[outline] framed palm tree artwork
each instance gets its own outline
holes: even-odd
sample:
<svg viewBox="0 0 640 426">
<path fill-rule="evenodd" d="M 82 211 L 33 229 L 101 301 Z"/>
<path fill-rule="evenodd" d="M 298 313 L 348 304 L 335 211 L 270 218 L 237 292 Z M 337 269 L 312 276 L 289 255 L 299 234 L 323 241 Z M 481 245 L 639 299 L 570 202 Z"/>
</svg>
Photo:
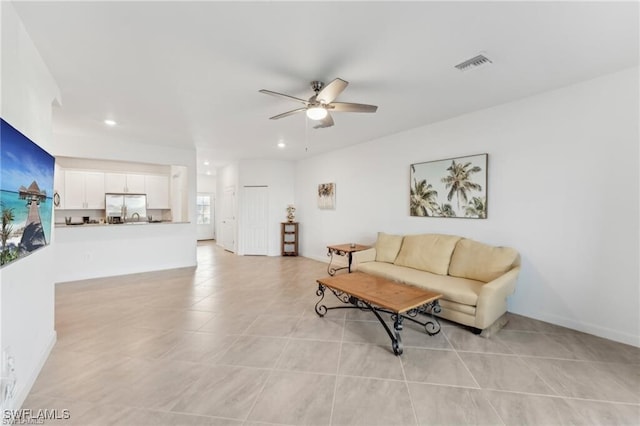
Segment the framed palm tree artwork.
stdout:
<svg viewBox="0 0 640 426">
<path fill-rule="evenodd" d="M 321 209 L 335 209 L 336 185 L 335 183 L 326 183 L 318 185 L 318 207 Z"/>
<path fill-rule="evenodd" d="M 487 168 L 488 154 L 479 154 L 477 155 L 411 164 L 410 169 L 410 215 L 425 217 L 443 217 L 487 219 Z"/>
</svg>

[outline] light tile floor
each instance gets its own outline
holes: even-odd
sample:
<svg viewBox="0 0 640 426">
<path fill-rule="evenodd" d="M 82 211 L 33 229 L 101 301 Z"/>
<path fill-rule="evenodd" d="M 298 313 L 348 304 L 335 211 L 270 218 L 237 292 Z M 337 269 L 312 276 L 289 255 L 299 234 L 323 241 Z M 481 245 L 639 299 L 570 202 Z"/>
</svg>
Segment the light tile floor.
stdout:
<svg viewBox="0 0 640 426">
<path fill-rule="evenodd" d="M 210 242 L 198 246 L 198 267 L 60 284 L 56 286 L 56 327 L 59 339 L 22 408 L 70 410 L 71 419 L 53 423 L 81 425 L 288 425 L 543 424 L 589 424 L 616 425 L 640 423 L 640 349 L 511 314 L 509 324 L 491 339 L 485 339 L 444 320 L 441 334 L 431 337 L 407 324 L 404 332 L 405 352 L 400 358 L 393 355 L 387 335 L 370 313 L 346 310 L 331 311 L 323 319 L 314 314 L 316 279 L 326 275 L 326 264 L 303 258 L 241 257 L 225 252 Z"/>
</svg>

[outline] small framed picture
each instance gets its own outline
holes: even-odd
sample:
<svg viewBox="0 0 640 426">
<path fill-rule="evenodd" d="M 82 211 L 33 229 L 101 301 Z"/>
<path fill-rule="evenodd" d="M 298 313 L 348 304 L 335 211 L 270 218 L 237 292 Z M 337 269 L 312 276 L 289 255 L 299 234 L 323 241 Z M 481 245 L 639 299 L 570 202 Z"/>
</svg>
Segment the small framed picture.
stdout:
<svg viewBox="0 0 640 426">
<path fill-rule="evenodd" d="M 336 183 L 326 183 L 318 185 L 318 207 L 321 209 L 335 209 L 336 187 Z"/>
</svg>

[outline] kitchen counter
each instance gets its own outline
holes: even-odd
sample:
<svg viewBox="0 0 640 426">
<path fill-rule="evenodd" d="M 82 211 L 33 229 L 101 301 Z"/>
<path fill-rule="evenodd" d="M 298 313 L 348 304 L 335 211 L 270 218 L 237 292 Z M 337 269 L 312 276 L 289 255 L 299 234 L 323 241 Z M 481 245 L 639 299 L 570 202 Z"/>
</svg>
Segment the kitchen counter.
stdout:
<svg viewBox="0 0 640 426">
<path fill-rule="evenodd" d="M 55 228 L 77 228 L 100 227 L 121 227 L 123 226 L 128 227 L 134 225 L 164 225 L 185 224 L 189 224 L 190 222 L 156 221 L 149 222 L 145 221 L 138 222 L 130 222 L 118 224 L 100 223 L 76 223 L 68 225 L 64 223 L 55 223 Z"/>
<path fill-rule="evenodd" d="M 62 282 L 167 269 L 196 266 L 197 225 L 192 222 L 166 222 L 150 223 L 146 222 L 121 224 L 88 224 L 76 225 L 56 224 L 54 231 L 55 261 L 55 282 Z"/>
</svg>

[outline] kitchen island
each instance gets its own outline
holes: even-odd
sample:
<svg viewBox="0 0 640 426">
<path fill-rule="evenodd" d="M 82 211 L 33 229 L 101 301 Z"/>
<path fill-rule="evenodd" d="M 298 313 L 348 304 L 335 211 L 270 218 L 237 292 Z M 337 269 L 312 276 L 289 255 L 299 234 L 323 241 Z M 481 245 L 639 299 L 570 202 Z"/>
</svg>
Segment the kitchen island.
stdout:
<svg viewBox="0 0 640 426">
<path fill-rule="evenodd" d="M 188 222 L 150 222 L 142 221 L 122 224 L 87 224 L 77 225 L 55 224 L 54 252 L 56 265 L 55 272 L 55 282 L 63 282 L 102 277 L 185 267 L 196 267 L 196 226 Z"/>
</svg>

